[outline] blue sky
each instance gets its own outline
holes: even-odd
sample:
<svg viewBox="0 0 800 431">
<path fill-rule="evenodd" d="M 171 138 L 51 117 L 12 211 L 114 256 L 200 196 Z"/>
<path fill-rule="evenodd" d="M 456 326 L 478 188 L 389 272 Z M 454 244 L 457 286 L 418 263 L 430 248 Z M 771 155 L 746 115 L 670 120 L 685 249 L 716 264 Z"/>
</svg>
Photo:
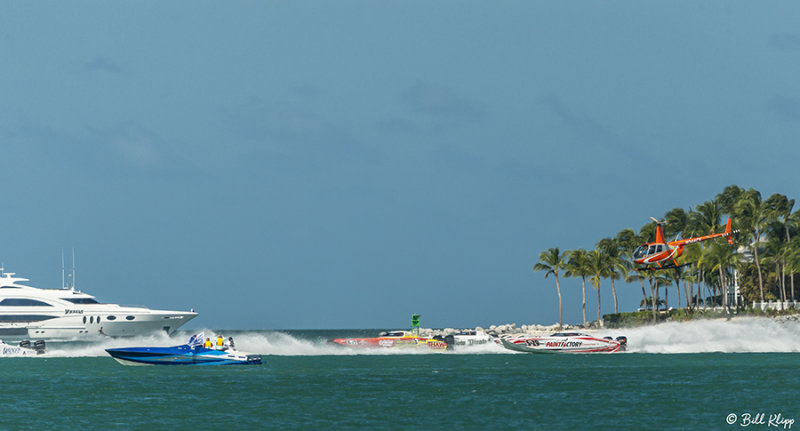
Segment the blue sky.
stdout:
<svg viewBox="0 0 800 431">
<path fill-rule="evenodd" d="M 61 285 L 61 250 L 77 249 L 78 287 L 110 302 L 200 311 L 192 326 L 238 329 L 406 327 L 411 313 L 421 313 L 424 327 L 455 327 L 507 323 L 554 323 L 558 317 L 554 282 L 530 270 L 541 251 L 551 247 L 592 249 L 597 241 L 627 227 L 637 228 L 674 207 L 688 208 L 711 198 L 731 183 L 799 199 L 797 161 L 800 154 L 800 32 L 796 24 L 800 6 L 791 2 L 398 2 L 339 1 L 335 2 L 17 2 L 0 1 L 0 228 L 0 262 L 41 288 Z M 563 282 L 566 322 L 580 322 L 580 282 Z M 619 286 L 622 309 L 635 309 L 640 297 L 639 286 Z M 608 282 L 603 284 L 603 312 L 613 311 Z M 587 311 L 595 316 L 595 293 L 590 290 Z"/>
</svg>

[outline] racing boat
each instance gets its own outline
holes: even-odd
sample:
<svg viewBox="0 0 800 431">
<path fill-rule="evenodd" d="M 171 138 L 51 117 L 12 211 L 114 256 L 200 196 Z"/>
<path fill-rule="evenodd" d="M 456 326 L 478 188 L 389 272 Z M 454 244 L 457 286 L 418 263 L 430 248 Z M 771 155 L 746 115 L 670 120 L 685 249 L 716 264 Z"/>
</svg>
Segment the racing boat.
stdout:
<svg viewBox="0 0 800 431">
<path fill-rule="evenodd" d="M 202 347 L 203 333 L 192 336 L 187 344 L 170 347 L 135 347 L 106 349 L 106 352 L 123 365 L 233 365 L 237 364 L 244 365 L 251 365 L 262 364 L 262 355 L 240 352 L 233 349 L 223 350 Z"/>
<path fill-rule="evenodd" d="M 38 340 L 32 345 L 29 340 L 24 340 L 19 343 L 19 345 L 11 345 L 0 340 L 0 357 L 9 357 L 32 356 L 43 354 L 45 351 L 45 342 L 42 340 Z"/>
<path fill-rule="evenodd" d="M 399 331 L 385 331 L 380 333 L 377 337 L 365 338 L 342 338 L 332 339 L 327 342 L 332 344 L 354 348 L 400 348 L 440 350 L 445 351 L 448 346 L 444 340 L 439 338 L 430 338 L 421 336 L 414 332 L 398 330 Z"/>
<path fill-rule="evenodd" d="M 496 338 L 482 331 L 474 330 L 462 330 L 443 338 L 451 348 L 471 346 L 489 344 L 493 344 Z"/>
<path fill-rule="evenodd" d="M 558 352 L 581 353 L 612 353 L 626 350 L 627 338 L 621 335 L 615 339 L 609 337 L 597 338 L 583 333 L 571 332 L 559 332 L 549 336 L 537 337 L 524 337 L 504 338 L 500 340 L 504 347 L 511 350 L 523 352 L 537 353 Z"/>
</svg>

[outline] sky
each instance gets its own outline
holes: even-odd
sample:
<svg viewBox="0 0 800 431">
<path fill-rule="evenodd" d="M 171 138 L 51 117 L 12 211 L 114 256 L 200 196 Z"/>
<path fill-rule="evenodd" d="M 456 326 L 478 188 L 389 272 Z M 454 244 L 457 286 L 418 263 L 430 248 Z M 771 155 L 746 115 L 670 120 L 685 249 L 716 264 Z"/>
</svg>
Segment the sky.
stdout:
<svg viewBox="0 0 800 431">
<path fill-rule="evenodd" d="M 107 302 L 200 312 L 188 328 L 272 329 L 406 328 L 412 313 L 420 313 L 423 327 L 469 327 L 508 323 L 550 325 L 559 320 L 555 281 L 531 270 L 541 252 L 551 247 L 593 249 L 597 241 L 630 227 L 636 229 L 676 207 L 687 209 L 712 198 L 730 184 L 800 199 L 800 79 L 800 3 L 784 1 L 566 2 L 536 1 L 324 1 L 20 2 L 0 1 L 0 263 L 38 287 L 60 287 L 62 249 L 69 269 L 74 247 L 77 287 Z M 580 323 L 580 280 L 562 280 L 565 323 Z M 638 285 L 618 285 L 621 311 L 635 310 L 642 296 Z M 601 285 L 603 313 L 614 312 L 608 281 Z M 596 317 L 596 292 L 588 287 L 587 316 Z"/>
</svg>

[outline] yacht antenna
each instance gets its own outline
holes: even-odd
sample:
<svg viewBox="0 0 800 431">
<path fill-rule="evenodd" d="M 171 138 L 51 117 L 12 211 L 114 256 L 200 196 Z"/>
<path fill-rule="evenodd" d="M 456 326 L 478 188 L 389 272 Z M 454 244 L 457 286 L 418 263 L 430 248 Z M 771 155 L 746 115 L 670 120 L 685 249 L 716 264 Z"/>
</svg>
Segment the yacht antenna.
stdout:
<svg viewBox="0 0 800 431">
<path fill-rule="evenodd" d="M 62 289 L 66 289 L 65 281 L 64 254 L 64 250 L 62 246 L 62 263 L 62 275 Z"/>
</svg>

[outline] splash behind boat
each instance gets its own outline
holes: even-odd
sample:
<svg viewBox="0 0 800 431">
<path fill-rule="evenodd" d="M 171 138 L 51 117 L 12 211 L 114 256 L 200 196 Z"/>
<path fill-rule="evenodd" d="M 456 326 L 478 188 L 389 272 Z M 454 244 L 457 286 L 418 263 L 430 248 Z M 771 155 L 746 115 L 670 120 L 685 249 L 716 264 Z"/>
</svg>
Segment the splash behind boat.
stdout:
<svg viewBox="0 0 800 431">
<path fill-rule="evenodd" d="M 523 352 L 538 353 L 558 352 L 579 353 L 612 353 L 626 350 L 627 338 L 622 336 L 615 339 L 611 337 L 597 338 L 586 334 L 574 332 L 563 332 L 541 337 L 526 337 L 504 338 L 500 340 L 504 347 L 511 350 Z"/>
<path fill-rule="evenodd" d="M 192 337 L 187 344 L 170 347 L 135 347 L 106 349 L 106 352 L 123 365 L 250 365 L 262 364 L 261 355 L 241 352 L 231 349 L 219 350 L 202 346 L 203 335 L 199 334 Z"/>
</svg>

